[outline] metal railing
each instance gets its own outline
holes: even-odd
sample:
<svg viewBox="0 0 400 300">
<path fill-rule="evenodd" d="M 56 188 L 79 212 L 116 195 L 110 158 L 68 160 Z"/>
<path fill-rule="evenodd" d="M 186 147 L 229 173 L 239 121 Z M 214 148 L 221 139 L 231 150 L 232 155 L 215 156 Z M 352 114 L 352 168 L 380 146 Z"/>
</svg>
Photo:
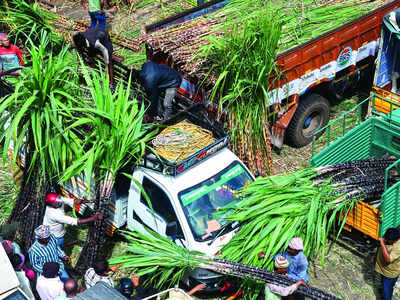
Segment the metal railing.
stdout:
<svg viewBox="0 0 400 300">
<path fill-rule="evenodd" d="M 350 114 L 352 117 L 357 109 L 357 116 L 356 125 L 359 125 L 362 121 L 362 105 L 370 100 L 372 96 L 370 96 L 355 106 L 350 110 L 344 113 L 323 127 L 318 130 L 313 134 L 312 141 L 312 156 L 314 156 L 316 149 L 316 137 L 319 133 L 323 132 L 326 137 L 325 147 L 330 145 L 331 142 L 344 135 L 349 129 L 347 127 Z M 336 130 L 333 130 L 334 127 L 341 128 Z M 342 122 L 340 126 L 338 126 L 339 122 Z"/>
</svg>

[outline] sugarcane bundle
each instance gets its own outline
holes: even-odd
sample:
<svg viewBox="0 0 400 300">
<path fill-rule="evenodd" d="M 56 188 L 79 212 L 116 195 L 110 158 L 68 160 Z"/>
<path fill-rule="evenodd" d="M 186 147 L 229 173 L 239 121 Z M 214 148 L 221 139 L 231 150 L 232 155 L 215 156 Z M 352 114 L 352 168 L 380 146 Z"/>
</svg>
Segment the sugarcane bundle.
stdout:
<svg viewBox="0 0 400 300">
<path fill-rule="evenodd" d="M 208 130 L 187 121 L 188 120 L 183 120 L 183 121 L 168 127 L 161 131 L 152 141 L 153 149 L 158 155 L 172 162 L 179 162 L 190 156 L 203 148 L 212 144 L 215 140 L 212 133 Z"/>
<path fill-rule="evenodd" d="M 326 251 L 326 244 L 329 233 L 335 228 L 339 234 L 346 221 L 346 216 L 355 205 L 358 199 L 379 199 L 384 189 L 385 169 L 394 162 L 394 158 L 382 157 L 384 158 L 371 158 L 312 169 L 305 169 L 294 173 L 260 178 L 247 186 L 243 193 L 243 200 L 234 209 L 228 218 L 232 221 L 238 221 L 244 224 L 234 237 L 222 250 L 225 257 L 235 261 L 267 268 L 271 268 L 274 255 L 285 249 L 291 238 L 298 236 L 303 237 L 305 248 L 305 253 L 309 258 L 313 259 L 320 255 L 323 262 Z M 398 174 L 389 175 L 391 185 L 399 180 Z M 260 261 L 257 254 L 265 251 L 265 259 Z M 233 209 L 228 207 L 224 211 Z"/>
<path fill-rule="evenodd" d="M 218 79 L 216 75 L 209 77 L 209 68 L 220 64 L 208 58 L 208 51 L 204 52 L 204 48 L 219 43 L 219 39 L 231 38 L 223 33 L 229 32 L 235 25 L 244 25 L 266 7 L 270 10 L 273 18 L 280 21 L 283 27 L 278 46 L 278 53 L 304 43 L 314 38 L 361 16 L 367 13 L 383 4 L 382 0 L 368 1 L 347 0 L 339 1 L 321 1 L 309 0 L 305 1 L 293 0 L 287 1 L 251 0 L 247 1 L 239 0 L 231 0 L 225 7 L 210 14 L 186 22 L 162 29 L 156 32 L 139 37 L 140 41 L 145 42 L 148 48 L 154 53 L 161 52 L 168 55 L 170 60 L 175 66 L 179 66 L 180 71 L 196 82 L 200 82 L 204 80 L 211 85 Z M 188 51 L 189 56 L 181 56 L 182 51 Z M 188 59 L 191 63 L 187 64 Z"/>
<path fill-rule="evenodd" d="M 123 263 L 122 268 L 132 268 L 136 269 L 139 275 L 150 274 L 148 281 L 157 288 L 163 288 L 172 286 L 178 282 L 182 278 L 185 271 L 199 267 L 223 274 L 257 281 L 259 286 L 268 283 L 284 286 L 291 285 L 296 282 L 288 277 L 259 268 L 234 262 L 232 261 L 204 256 L 201 252 L 194 251 L 190 251 L 177 245 L 169 239 L 162 236 L 148 229 L 146 235 L 137 231 L 131 232 L 124 231 L 123 234 L 128 242 L 126 249 L 129 254 L 122 256 L 113 258 L 109 260 L 109 264 L 116 264 Z M 313 287 L 299 287 L 298 292 L 312 299 L 325 300 L 336 300 L 337 298 Z M 258 295 L 249 294 L 245 297 L 252 298 Z"/>
</svg>

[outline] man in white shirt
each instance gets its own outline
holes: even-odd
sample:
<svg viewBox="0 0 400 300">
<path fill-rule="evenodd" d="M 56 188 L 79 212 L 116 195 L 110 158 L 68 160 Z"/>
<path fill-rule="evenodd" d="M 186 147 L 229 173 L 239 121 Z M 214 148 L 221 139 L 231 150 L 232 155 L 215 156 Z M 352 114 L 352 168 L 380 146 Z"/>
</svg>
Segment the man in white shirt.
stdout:
<svg viewBox="0 0 400 300">
<path fill-rule="evenodd" d="M 58 246 L 63 250 L 64 248 L 64 237 L 66 230 L 63 224 L 76 225 L 92 222 L 96 220 L 102 219 L 102 215 L 99 213 L 95 213 L 92 217 L 84 219 L 79 219 L 72 217 L 66 215 L 64 209 L 65 204 L 73 208 L 74 204 L 74 200 L 70 198 L 63 197 L 60 195 L 53 193 L 48 193 L 45 199 L 46 205 L 46 209 L 43 222 L 44 225 L 49 225 L 50 231 L 57 239 Z"/>
<path fill-rule="evenodd" d="M 64 290 L 64 285 L 59 276 L 58 277 L 59 269 L 59 264 L 56 262 L 46 262 L 43 266 L 43 271 L 42 275 L 38 277 L 36 287 L 36 289 L 41 299 L 42 300 L 54 300 L 54 298 L 61 295 L 65 295 Z"/>
</svg>

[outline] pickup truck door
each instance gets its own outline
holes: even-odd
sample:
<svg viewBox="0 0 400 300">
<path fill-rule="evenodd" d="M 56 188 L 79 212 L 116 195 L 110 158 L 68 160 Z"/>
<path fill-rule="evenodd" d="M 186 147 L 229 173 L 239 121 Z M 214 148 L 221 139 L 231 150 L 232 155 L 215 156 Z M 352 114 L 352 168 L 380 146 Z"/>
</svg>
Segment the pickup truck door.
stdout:
<svg viewBox="0 0 400 300">
<path fill-rule="evenodd" d="M 178 225 L 178 235 L 180 238 L 176 240 L 179 245 L 183 246 L 183 233 L 170 199 L 170 198 L 166 191 L 152 178 L 140 172 L 137 173 L 140 173 L 133 176 L 137 183 L 132 182 L 129 194 L 128 211 L 128 229 L 136 229 L 144 233 L 145 233 L 144 225 L 166 237 L 166 227 L 168 222 L 176 221 Z M 145 191 L 148 197 L 146 198 L 141 190 Z M 137 187 L 139 183 L 141 186 Z"/>
</svg>

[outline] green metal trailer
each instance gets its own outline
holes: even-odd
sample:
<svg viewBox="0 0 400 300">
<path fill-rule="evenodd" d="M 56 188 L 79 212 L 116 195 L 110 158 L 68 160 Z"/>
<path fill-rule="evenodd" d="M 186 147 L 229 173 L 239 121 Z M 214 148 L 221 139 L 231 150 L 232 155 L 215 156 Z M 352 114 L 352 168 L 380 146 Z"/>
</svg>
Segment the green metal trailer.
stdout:
<svg viewBox="0 0 400 300">
<path fill-rule="evenodd" d="M 397 109 L 396 103 L 382 97 L 376 94 L 372 93 L 370 97 L 365 100 L 351 110 L 345 113 L 320 130 L 325 132 L 318 142 L 313 138 L 311 166 L 321 166 L 373 157 L 380 157 L 384 155 L 394 156 L 398 159 L 390 166 L 386 170 L 384 194 L 382 194 L 379 207 L 375 207 L 361 201 L 358 204 L 349 214 L 345 228 L 349 230 L 355 229 L 375 239 L 381 237 L 388 228 L 400 226 L 400 181 L 388 188 L 387 181 L 389 171 L 393 168 L 400 168 L 400 109 Z M 370 115 L 365 121 L 362 121 L 361 114 L 361 106 L 369 101 Z M 382 101 L 386 103 L 389 110 L 387 114 L 376 109 L 376 102 L 382 103 Z M 350 118 L 356 119 L 357 125 L 351 129 L 347 129 Z"/>
</svg>

